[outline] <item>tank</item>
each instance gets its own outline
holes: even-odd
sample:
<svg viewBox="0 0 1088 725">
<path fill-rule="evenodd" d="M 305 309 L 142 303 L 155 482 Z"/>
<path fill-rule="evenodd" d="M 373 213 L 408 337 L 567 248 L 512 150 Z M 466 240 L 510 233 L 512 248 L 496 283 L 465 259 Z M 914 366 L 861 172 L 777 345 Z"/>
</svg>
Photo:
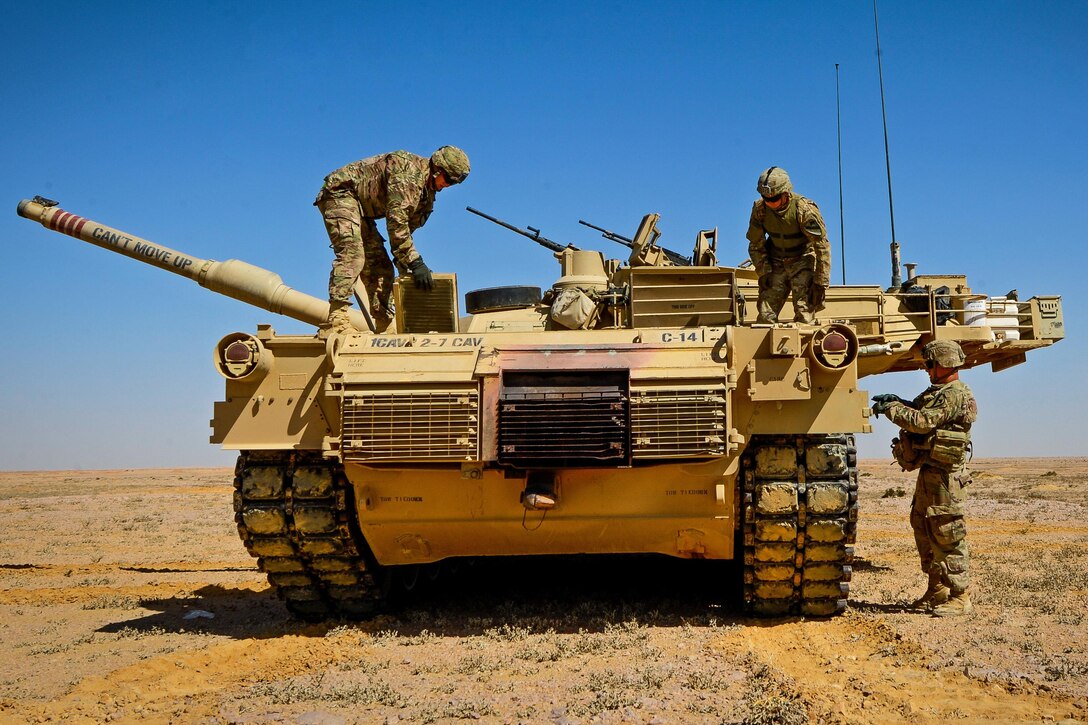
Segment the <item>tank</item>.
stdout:
<svg viewBox="0 0 1088 725">
<path fill-rule="evenodd" d="M 214 403 L 210 441 L 239 453 L 234 480 L 234 508 L 240 539 L 292 614 L 307 619 L 369 616 L 393 597 L 465 559 L 493 556 L 659 554 L 682 559 L 737 560 L 746 610 L 756 615 L 834 615 L 847 606 L 858 515 L 856 435 L 871 432 L 869 397 L 860 382 L 869 375 L 925 368 L 919 350 L 930 339 L 959 341 L 972 368 L 988 363 L 995 372 L 1025 361 L 1027 352 L 1053 344 L 1065 335 L 1060 296 L 1001 301 L 999 336 L 972 303 L 990 298 L 970 287 L 964 274 L 918 275 L 889 290 L 877 285 L 832 286 L 815 324 L 754 324 L 758 282 L 753 269 L 716 264 L 716 230 L 698 232 L 690 258 L 657 246 L 656 215 L 646 215 L 632 239 L 601 230 L 632 248 L 623 262 L 512 227 L 548 247 L 560 267 L 552 289 L 512 286 L 472 291 L 461 315 L 455 274 L 437 274 L 430 293 L 396 283 L 396 333 L 372 334 L 360 312 L 352 319 L 359 331 L 341 336 L 280 335 L 269 325 L 225 335 L 212 351 L 213 366 L 226 383 L 223 399 Z M 328 304 L 287 287 L 276 274 L 242 262 L 199 259 L 81 217 L 39 197 L 19 203 L 18 214 L 44 226 L 191 279 L 213 291 L 316 325 L 326 319 Z"/>
</svg>

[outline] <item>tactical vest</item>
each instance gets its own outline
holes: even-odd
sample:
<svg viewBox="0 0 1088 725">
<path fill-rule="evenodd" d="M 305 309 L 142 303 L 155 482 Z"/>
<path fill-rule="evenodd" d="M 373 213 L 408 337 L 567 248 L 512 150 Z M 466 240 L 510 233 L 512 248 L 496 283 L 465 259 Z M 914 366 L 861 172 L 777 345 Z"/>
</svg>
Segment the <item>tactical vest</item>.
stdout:
<svg viewBox="0 0 1088 725">
<path fill-rule="evenodd" d="M 768 238 L 767 245 L 767 251 L 772 258 L 780 258 L 801 255 L 805 250 L 808 242 L 802 231 L 798 217 L 796 196 L 791 194 L 787 208 L 781 216 L 769 208 L 765 207 L 762 222 L 763 229 Z"/>
<path fill-rule="evenodd" d="M 938 388 L 926 391 L 920 401 L 920 407 L 924 407 L 941 392 L 952 386 L 963 389 L 966 394 L 967 406 L 953 419 L 915 443 L 915 447 L 923 453 L 923 465 L 929 465 L 951 471 L 957 470 L 965 466 L 970 448 L 970 429 L 977 416 L 977 412 L 971 392 L 962 381 L 956 380 Z"/>
</svg>

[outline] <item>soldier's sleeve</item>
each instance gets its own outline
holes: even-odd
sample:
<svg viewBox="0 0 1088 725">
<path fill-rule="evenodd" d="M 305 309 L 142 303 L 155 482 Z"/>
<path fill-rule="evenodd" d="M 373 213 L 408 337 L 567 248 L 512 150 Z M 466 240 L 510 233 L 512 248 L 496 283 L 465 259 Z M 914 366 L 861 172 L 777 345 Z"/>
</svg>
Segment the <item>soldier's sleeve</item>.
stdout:
<svg viewBox="0 0 1088 725">
<path fill-rule="evenodd" d="M 956 392 L 959 400 L 962 422 L 969 424 L 976 422 L 978 415 L 977 401 L 969 387 L 961 381 L 957 381 L 956 388 L 958 388 Z"/>
<path fill-rule="evenodd" d="M 962 395 L 954 389 L 941 391 L 925 405 L 918 410 L 902 404 L 894 403 L 884 412 L 889 421 L 912 433 L 928 434 L 959 417 L 963 406 Z"/>
<path fill-rule="evenodd" d="M 968 389 L 968 393 L 966 403 L 966 410 L 964 419 L 966 423 L 971 424 L 977 421 L 978 413 L 977 400 Z"/>
<path fill-rule="evenodd" d="M 753 205 L 746 237 L 749 241 L 749 258 L 758 274 L 762 275 L 767 264 L 768 258 L 766 247 L 766 239 L 762 224 L 763 208 L 758 200 Z"/>
<path fill-rule="evenodd" d="M 424 226 L 433 210 L 433 206 L 425 209 L 422 209 L 417 212 L 417 216 L 415 220 L 413 220 L 415 225 L 414 228 L 418 228 Z"/>
<path fill-rule="evenodd" d="M 421 196 L 427 176 L 412 173 L 407 169 L 394 168 L 390 170 L 387 185 L 386 225 L 390 249 L 395 258 L 406 268 L 422 256 L 415 248 L 411 233 L 410 220 Z"/>
<path fill-rule="evenodd" d="M 798 207 L 801 229 L 807 240 L 813 244 L 816 256 L 816 262 L 814 280 L 816 284 L 826 287 L 830 285 L 831 250 L 824 221 L 816 203 L 806 198 Z"/>
</svg>

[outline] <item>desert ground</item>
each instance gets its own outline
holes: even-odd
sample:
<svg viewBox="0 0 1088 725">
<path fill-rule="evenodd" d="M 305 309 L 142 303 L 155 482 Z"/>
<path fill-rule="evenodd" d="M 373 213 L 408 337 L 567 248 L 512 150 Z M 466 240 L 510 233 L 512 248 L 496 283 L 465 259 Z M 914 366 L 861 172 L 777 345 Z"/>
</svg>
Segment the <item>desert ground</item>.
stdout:
<svg viewBox="0 0 1088 725">
<path fill-rule="evenodd" d="M 739 607 L 738 569 L 734 564 L 646 557 L 483 560 L 464 564 L 386 614 L 365 622 L 303 623 L 290 618 L 239 541 L 233 522 L 230 469 L 192 469 L 0 473 L 0 512 L 7 531 L 0 541 L 0 722 L 421 723 L 475 720 L 487 723 L 679 723 L 1088 722 L 1088 458 L 975 460 L 968 515 L 976 613 L 964 619 L 936 619 L 906 606 L 924 589 L 907 520 L 914 477 L 885 460 L 861 462 L 861 513 L 850 609 L 831 619 L 752 619 Z"/>
</svg>

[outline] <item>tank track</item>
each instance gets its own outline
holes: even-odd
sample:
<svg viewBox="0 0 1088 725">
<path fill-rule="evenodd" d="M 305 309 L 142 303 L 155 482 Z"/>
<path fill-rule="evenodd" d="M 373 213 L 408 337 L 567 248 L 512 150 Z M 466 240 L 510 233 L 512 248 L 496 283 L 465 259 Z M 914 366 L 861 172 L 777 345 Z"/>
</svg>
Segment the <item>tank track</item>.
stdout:
<svg viewBox="0 0 1088 725">
<path fill-rule="evenodd" d="M 357 525 L 352 489 L 339 462 L 326 459 L 316 453 L 287 451 L 250 451 L 241 453 L 236 464 L 234 501 L 235 519 L 241 539 L 291 614 L 310 621 L 336 617 L 357 618 L 373 615 L 384 604 L 388 589 L 384 570 L 375 561 Z"/>
<path fill-rule="evenodd" d="M 742 473 L 744 599 L 746 612 L 759 616 L 779 616 L 793 614 L 828 617 L 846 609 L 856 535 L 858 511 L 857 494 L 858 480 L 856 448 L 853 435 L 796 435 L 792 436 L 755 436 L 744 454 Z"/>
</svg>

